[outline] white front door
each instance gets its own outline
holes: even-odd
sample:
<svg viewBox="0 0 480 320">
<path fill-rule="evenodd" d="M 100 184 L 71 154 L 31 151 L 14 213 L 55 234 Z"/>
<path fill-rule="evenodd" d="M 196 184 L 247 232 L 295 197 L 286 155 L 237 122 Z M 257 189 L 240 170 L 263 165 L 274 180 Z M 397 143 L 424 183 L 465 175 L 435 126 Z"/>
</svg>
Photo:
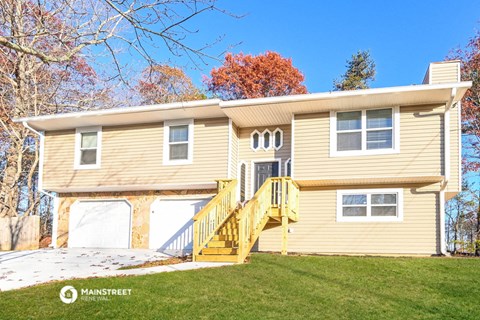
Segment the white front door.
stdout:
<svg viewBox="0 0 480 320">
<path fill-rule="evenodd" d="M 150 219 L 150 228 L 149 247 L 164 253 L 177 256 L 184 255 L 191 253 L 193 248 L 193 223 L 192 218 L 197 213 L 212 199 L 210 198 L 203 198 L 199 199 L 157 199 L 152 205 Z"/>
<path fill-rule="evenodd" d="M 131 207 L 126 201 L 120 200 L 118 201 L 78 201 L 71 206 L 69 221 L 69 232 L 68 247 L 101 248 L 129 248 L 131 235 Z"/>
</svg>

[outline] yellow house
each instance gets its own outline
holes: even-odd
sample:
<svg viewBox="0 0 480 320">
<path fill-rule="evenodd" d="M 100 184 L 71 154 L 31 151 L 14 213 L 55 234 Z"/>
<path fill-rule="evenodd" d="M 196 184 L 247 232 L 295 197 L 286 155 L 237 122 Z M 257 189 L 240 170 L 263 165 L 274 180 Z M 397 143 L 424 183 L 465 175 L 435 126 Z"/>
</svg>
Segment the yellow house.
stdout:
<svg viewBox="0 0 480 320">
<path fill-rule="evenodd" d="M 251 250 L 333 254 L 433 255 L 445 253 L 444 225 L 446 201 L 461 190 L 460 101 L 471 83 L 461 81 L 458 60 L 431 64 L 422 84 L 407 86 L 229 101 L 215 99 L 15 119 L 41 136 L 40 188 L 55 195 L 53 239 L 55 247 L 152 248 L 171 254 L 192 253 L 198 261 L 242 261 Z"/>
</svg>

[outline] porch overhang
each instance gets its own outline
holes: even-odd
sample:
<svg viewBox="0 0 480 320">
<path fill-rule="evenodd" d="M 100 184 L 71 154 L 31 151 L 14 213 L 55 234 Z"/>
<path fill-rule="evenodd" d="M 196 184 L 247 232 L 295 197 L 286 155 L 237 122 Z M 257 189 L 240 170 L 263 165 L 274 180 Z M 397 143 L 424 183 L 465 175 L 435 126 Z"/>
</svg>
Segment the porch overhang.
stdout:
<svg viewBox="0 0 480 320">
<path fill-rule="evenodd" d="M 423 186 L 430 185 L 442 182 L 444 180 L 444 176 L 412 176 L 408 177 L 393 177 L 371 178 L 360 178 L 338 179 L 328 179 L 306 180 L 294 180 L 299 186 L 301 190 L 305 190 L 319 188 L 343 187 L 346 186 L 370 186 L 374 185 L 383 186 L 393 185 L 397 186 L 404 185 L 416 185 Z"/>
</svg>

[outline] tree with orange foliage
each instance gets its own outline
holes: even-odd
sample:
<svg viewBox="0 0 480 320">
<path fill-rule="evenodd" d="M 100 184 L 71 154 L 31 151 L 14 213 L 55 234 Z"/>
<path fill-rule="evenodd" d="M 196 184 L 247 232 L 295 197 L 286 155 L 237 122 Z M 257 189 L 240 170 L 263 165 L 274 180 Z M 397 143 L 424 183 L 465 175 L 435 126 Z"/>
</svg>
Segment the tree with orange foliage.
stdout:
<svg viewBox="0 0 480 320">
<path fill-rule="evenodd" d="M 264 54 L 256 56 L 240 54 L 235 55 L 228 53 L 225 57 L 224 65 L 211 71 L 211 78 L 204 80 L 209 90 L 212 94 L 225 100 L 243 99 L 252 98 L 268 97 L 307 93 L 307 89 L 303 82 L 305 77 L 298 69 L 294 67 L 290 58 L 283 58 L 279 53 L 268 51 Z"/>
<path fill-rule="evenodd" d="M 142 97 L 142 104 L 156 104 L 176 102 L 180 101 L 199 100 L 206 98 L 193 84 L 190 78 L 186 75 L 182 69 L 165 65 L 154 65 L 146 68 L 143 72 L 136 88 Z"/>
<path fill-rule="evenodd" d="M 461 62 L 461 77 L 463 81 L 472 81 L 472 87 L 466 93 L 461 101 L 462 123 L 462 133 L 465 135 L 463 141 L 463 165 L 466 171 L 476 172 L 480 171 L 480 33 L 478 33 L 472 38 L 471 38 L 465 49 L 459 49 L 447 59 L 459 59 Z M 471 239 L 475 255 L 480 257 L 480 191 L 476 191 L 469 190 L 471 195 L 470 198 L 474 200 L 476 207 L 470 213 L 473 227 Z"/>
</svg>

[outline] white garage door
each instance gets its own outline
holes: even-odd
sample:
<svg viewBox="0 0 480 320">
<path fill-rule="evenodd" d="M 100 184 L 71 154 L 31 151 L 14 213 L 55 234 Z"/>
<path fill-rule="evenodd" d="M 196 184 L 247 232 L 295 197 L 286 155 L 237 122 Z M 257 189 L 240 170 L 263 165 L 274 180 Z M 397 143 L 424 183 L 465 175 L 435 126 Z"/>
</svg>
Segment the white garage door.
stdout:
<svg viewBox="0 0 480 320">
<path fill-rule="evenodd" d="M 171 255 L 185 255 L 191 253 L 193 248 L 193 223 L 192 218 L 197 213 L 212 199 L 210 198 L 204 198 L 200 199 L 158 199 L 152 204 L 150 220 L 150 248 Z"/>
<path fill-rule="evenodd" d="M 131 220 L 131 206 L 125 201 L 80 201 L 72 205 L 69 220 L 69 234 L 68 247 L 99 248 L 130 248 Z"/>
</svg>

